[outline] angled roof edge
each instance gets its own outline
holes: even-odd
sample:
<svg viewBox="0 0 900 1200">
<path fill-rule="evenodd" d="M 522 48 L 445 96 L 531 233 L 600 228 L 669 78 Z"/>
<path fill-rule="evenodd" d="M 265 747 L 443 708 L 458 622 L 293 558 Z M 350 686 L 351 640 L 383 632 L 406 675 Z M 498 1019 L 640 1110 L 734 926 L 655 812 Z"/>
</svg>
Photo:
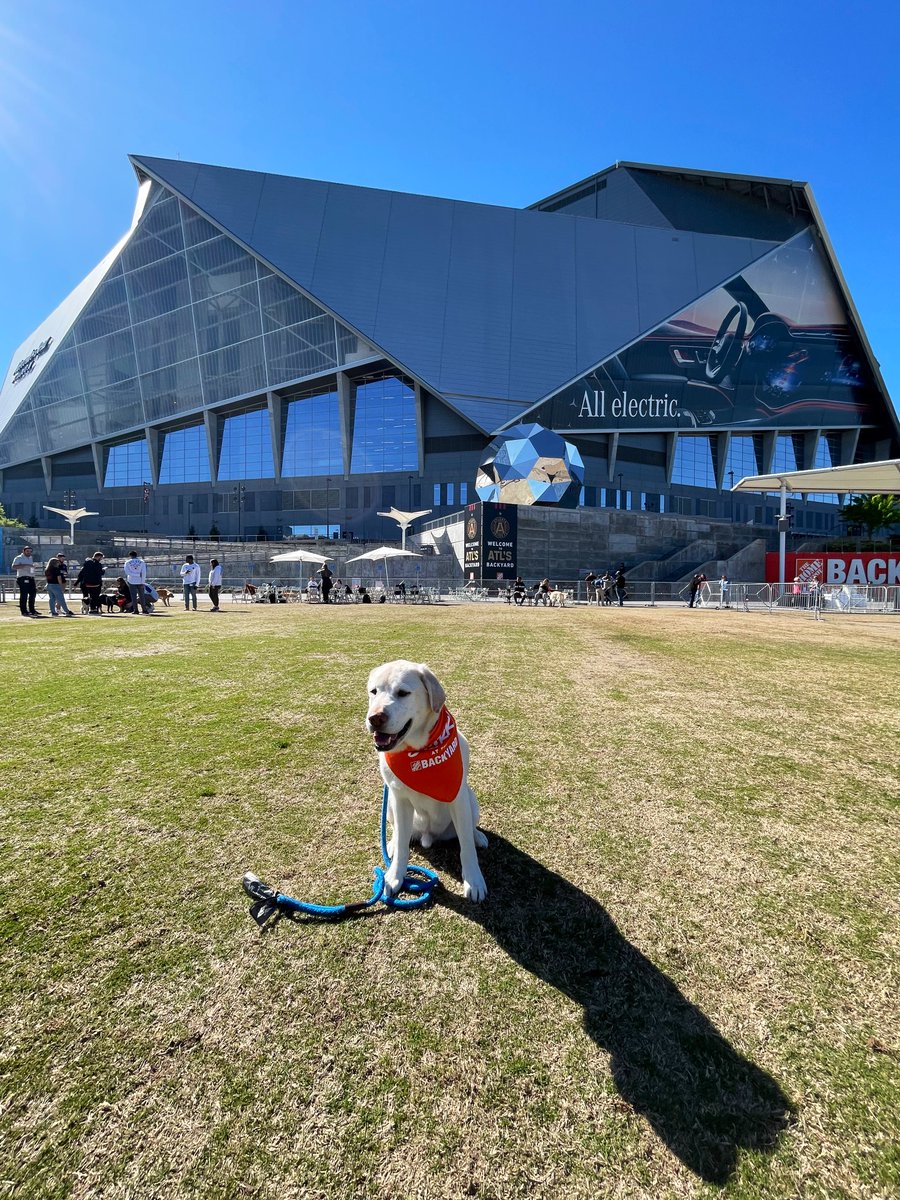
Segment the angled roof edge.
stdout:
<svg viewBox="0 0 900 1200">
<path fill-rule="evenodd" d="M 721 172 L 637 162 L 626 160 L 618 160 L 609 166 L 588 176 L 581 180 L 570 183 L 556 192 L 540 199 L 526 207 L 530 210 L 534 210 L 559 198 L 572 191 L 610 174 L 619 168 L 639 170 L 672 175 L 746 182 L 803 189 L 809 187 L 806 182 L 773 177 L 759 176 L 749 174 Z"/>
<path fill-rule="evenodd" d="M 412 369 L 387 351 L 368 334 L 363 332 L 333 308 L 274 264 L 231 230 L 224 226 L 210 214 L 168 181 L 162 178 L 149 167 L 141 156 L 129 154 L 129 159 L 140 183 L 142 177 L 153 179 L 167 189 L 257 260 L 264 263 L 271 271 L 334 318 L 373 348 L 389 362 L 479 431 L 483 432 L 466 413 L 457 408 L 447 397 Z M 241 170 L 238 168 L 223 168 L 229 170 Z M 267 174 L 264 172 L 250 172 L 256 174 Z M 335 185 L 349 187 L 355 185 Z"/>
<path fill-rule="evenodd" d="M 900 419 L 895 404 L 882 376 L 879 362 L 875 356 L 867 336 L 859 313 L 854 302 L 810 185 L 806 182 L 803 186 L 804 195 L 828 260 L 834 274 L 840 293 L 846 304 L 854 328 L 867 359 L 867 363 L 886 401 L 886 409 L 896 435 L 900 439 Z"/>
<path fill-rule="evenodd" d="M 5 376 L 0 379 L 0 434 L 5 429 L 55 358 L 56 352 L 78 318 L 90 302 L 128 242 L 145 210 L 149 192 L 149 187 L 139 188 L 129 228 L 103 257 L 75 286 L 13 353 Z M 27 386 L 21 394 L 13 395 L 15 369 L 20 358 L 29 357 L 26 347 L 32 347 L 50 338 L 49 352 L 36 359 L 34 367 L 27 377 Z"/>
</svg>

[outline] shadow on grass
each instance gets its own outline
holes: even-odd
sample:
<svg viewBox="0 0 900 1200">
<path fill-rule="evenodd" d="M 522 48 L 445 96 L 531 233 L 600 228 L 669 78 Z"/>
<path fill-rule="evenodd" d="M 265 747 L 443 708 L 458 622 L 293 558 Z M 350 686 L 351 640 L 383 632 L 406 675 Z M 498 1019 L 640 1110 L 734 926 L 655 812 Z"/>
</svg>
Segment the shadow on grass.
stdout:
<svg viewBox="0 0 900 1200">
<path fill-rule="evenodd" d="M 472 904 L 442 889 L 436 893 L 437 902 L 480 924 L 517 963 L 582 1006 L 585 1031 L 610 1057 L 610 1069 L 619 1094 L 646 1120 L 675 1155 L 698 1176 L 711 1183 L 724 1185 L 735 1170 L 739 1149 L 770 1153 L 793 1116 L 792 1105 L 776 1081 L 730 1046 L 705 1015 L 680 992 L 674 983 L 620 933 L 612 919 L 598 902 L 500 836 L 491 833 L 489 848 L 479 854 L 490 893 L 485 904 Z M 458 874 L 458 849 L 433 854 L 441 870 Z"/>
</svg>

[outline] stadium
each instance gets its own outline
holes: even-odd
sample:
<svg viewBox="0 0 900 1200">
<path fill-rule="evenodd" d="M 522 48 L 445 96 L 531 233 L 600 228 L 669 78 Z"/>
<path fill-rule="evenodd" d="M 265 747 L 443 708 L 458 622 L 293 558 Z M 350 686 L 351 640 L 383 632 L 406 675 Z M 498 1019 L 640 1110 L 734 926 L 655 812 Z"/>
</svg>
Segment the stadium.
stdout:
<svg viewBox="0 0 900 1200">
<path fill-rule="evenodd" d="M 774 537 L 776 502 L 730 491 L 743 476 L 888 459 L 900 454 L 898 420 L 807 183 L 620 162 L 522 210 L 141 156 L 132 156 L 138 195 L 129 232 L 14 353 L 0 393 L 0 493 L 8 514 L 34 525 L 47 505 L 79 505 L 96 512 L 80 528 L 167 536 L 397 538 L 386 510 L 428 511 L 441 522 L 478 500 L 476 477 L 495 436 L 524 422 L 557 432 L 577 449 L 585 473 L 572 503 L 583 512 L 613 510 L 665 523 L 667 546 L 682 522 L 704 521 L 725 540 L 735 529 Z M 794 498 L 794 528 L 812 538 L 836 530 L 838 495 L 808 494 Z"/>
</svg>

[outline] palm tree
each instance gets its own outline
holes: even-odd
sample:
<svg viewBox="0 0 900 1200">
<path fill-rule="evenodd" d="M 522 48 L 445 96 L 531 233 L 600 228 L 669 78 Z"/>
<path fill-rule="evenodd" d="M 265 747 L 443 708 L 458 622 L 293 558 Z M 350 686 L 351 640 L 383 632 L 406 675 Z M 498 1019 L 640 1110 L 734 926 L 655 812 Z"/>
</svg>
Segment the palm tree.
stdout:
<svg viewBox="0 0 900 1200">
<path fill-rule="evenodd" d="M 852 495 L 850 501 L 839 509 L 839 515 L 844 522 L 864 527 L 868 532 L 869 538 L 873 539 L 876 532 L 881 529 L 888 530 L 900 524 L 900 500 L 894 495 Z"/>
</svg>

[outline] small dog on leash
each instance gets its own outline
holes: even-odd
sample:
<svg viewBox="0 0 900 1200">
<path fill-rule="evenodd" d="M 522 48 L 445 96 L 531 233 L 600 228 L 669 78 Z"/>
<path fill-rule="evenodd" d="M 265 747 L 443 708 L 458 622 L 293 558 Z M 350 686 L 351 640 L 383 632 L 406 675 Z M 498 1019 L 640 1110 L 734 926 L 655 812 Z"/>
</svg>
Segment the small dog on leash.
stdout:
<svg viewBox="0 0 900 1200">
<path fill-rule="evenodd" d="M 459 839 L 464 896 L 476 902 L 486 898 L 487 888 L 478 862 L 477 849 L 487 847 L 487 837 L 477 828 L 479 809 L 475 795 L 468 783 L 469 746 L 446 707 L 444 689 L 429 666 L 398 659 L 375 668 L 368 678 L 369 705 L 365 725 L 380 756 L 380 771 L 389 793 L 388 810 L 393 832 L 388 847 L 391 864 L 385 875 L 385 888 L 392 896 L 398 892 L 407 871 L 410 841 L 415 838 L 427 849 L 436 841 Z"/>
</svg>

